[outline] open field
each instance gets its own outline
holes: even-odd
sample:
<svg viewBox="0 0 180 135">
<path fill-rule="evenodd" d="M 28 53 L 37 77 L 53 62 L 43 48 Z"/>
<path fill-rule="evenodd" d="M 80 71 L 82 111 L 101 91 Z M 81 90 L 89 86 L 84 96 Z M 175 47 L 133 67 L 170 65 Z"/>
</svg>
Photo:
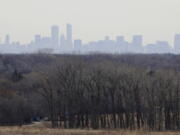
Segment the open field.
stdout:
<svg viewBox="0 0 180 135">
<path fill-rule="evenodd" d="M 180 132 L 173 132 L 169 131 L 165 132 L 155 132 L 137 131 L 119 130 L 79 130 L 81 129 L 73 130 L 68 130 L 58 129 L 40 128 L 32 128 L 8 127 L 0 127 L 0 135 L 180 135 Z"/>
<path fill-rule="evenodd" d="M 49 125 L 46 123 L 35 123 L 35 124 L 23 126 L 21 127 L 16 126 L 14 127 L 0 127 L 0 135 L 180 135 L 180 132 L 174 132 L 170 131 L 162 132 L 150 132 L 143 130 L 136 131 L 124 130 L 92 130 L 70 129 L 55 129 L 47 128 Z"/>
</svg>

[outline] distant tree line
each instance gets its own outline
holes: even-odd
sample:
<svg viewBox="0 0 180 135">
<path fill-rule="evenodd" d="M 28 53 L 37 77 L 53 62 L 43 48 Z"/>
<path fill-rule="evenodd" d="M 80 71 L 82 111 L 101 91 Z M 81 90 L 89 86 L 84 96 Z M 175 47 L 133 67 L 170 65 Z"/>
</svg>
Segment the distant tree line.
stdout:
<svg viewBox="0 0 180 135">
<path fill-rule="evenodd" d="M 173 65 L 168 65 L 162 68 L 161 66 L 153 66 L 156 60 L 152 62 L 149 59 L 149 64 L 140 66 L 136 63 L 133 63 L 131 55 L 123 56 L 93 55 L 95 56 L 52 56 L 44 56 L 36 57 L 44 60 L 38 60 L 34 59 L 35 66 L 33 65 L 32 71 L 22 73 L 16 69 L 11 73 L 11 76 L 6 75 L 1 77 L 0 84 L 0 124 L 3 125 L 21 125 L 30 122 L 32 117 L 35 116 L 48 117 L 52 124 L 52 127 L 71 128 L 89 128 L 98 129 L 102 128 L 113 129 L 117 128 L 124 129 L 137 129 L 144 128 L 152 130 L 180 130 L 180 75 L 178 67 L 179 66 L 171 67 Z M 138 59 L 143 59 L 144 56 L 134 55 Z M 122 56 L 124 60 L 119 62 L 118 58 L 122 59 Z M 162 60 L 161 55 L 156 57 Z M 37 61 L 44 62 L 40 65 Z M 162 63 L 162 61 L 157 62 Z"/>
</svg>

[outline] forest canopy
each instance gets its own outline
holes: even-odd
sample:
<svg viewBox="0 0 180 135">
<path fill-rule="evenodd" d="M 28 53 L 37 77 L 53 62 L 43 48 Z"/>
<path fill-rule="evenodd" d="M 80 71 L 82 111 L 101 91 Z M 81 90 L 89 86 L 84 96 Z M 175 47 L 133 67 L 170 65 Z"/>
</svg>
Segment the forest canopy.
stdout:
<svg viewBox="0 0 180 135">
<path fill-rule="evenodd" d="M 111 55 L 102 54 L 84 55 L 59 55 L 37 54 L 30 55 L 26 54 L 22 55 L 0 55 L 0 125 L 21 125 L 30 123 L 37 117 L 44 119 L 47 118 L 51 121 L 52 127 L 73 128 L 91 128 L 96 129 L 105 128 L 136 129 L 145 128 L 153 130 L 180 130 L 180 56 L 168 54 L 160 55 L 156 54 L 146 55 L 141 54 Z"/>
</svg>

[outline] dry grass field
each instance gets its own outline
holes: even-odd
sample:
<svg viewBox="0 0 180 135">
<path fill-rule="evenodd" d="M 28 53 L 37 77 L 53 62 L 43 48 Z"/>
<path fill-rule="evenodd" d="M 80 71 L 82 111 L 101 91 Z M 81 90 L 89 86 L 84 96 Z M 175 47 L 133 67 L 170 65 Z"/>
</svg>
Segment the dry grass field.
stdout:
<svg viewBox="0 0 180 135">
<path fill-rule="evenodd" d="M 39 123 L 35 123 L 35 124 L 27 126 L 17 127 L 0 127 L 0 135 L 180 135 L 180 132 L 173 132 L 169 131 L 163 132 L 150 132 L 142 130 L 138 131 L 119 130 L 84 130 L 76 129 L 72 130 L 58 129 L 51 129 L 46 127 L 45 124 Z"/>
</svg>

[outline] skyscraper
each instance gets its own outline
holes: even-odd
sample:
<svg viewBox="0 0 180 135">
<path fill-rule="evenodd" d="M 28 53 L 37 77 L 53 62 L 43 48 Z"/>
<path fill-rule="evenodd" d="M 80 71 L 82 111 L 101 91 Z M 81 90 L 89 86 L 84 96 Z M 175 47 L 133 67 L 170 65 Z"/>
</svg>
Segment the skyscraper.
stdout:
<svg viewBox="0 0 180 135">
<path fill-rule="evenodd" d="M 180 34 L 176 34 L 175 36 L 174 43 L 174 49 L 175 53 L 180 53 Z"/>
<path fill-rule="evenodd" d="M 125 41 L 123 36 L 117 36 L 116 39 L 116 43 L 119 45 L 124 45 Z"/>
<path fill-rule="evenodd" d="M 133 38 L 131 46 L 129 47 L 129 51 L 135 53 L 142 53 L 144 51 L 143 48 L 143 39 L 141 35 L 134 35 Z"/>
<path fill-rule="evenodd" d="M 74 47 L 76 51 L 80 51 L 82 46 L 82 42 L 79 38 L 78 40 L 74 40 Z"/>
<path fill-rule="evenodd" d="M 141 35 L 136 35 L 134 36 L 133 37 L 133 41 L 132 42 L 133 46 L 142 46 L 143 44 L 143 39 Z"/>
<path fill-rule="evenodd" d="M 10 43 L 10 36 L 8 35 L 6 35 L 4 44 L 7 45 L 11 44 Z"/>
<path fill-rule="evenodd" d="M 51 29 L 51 41 L 52 45 L 54 48 L 58 47 L 59 43 L 59 27 L 57 26 L 52 26 Z"/>
<path fill-rule="evenodd" d="M 41 35 L 35 35 L 35 45 L 40 45 L 41 41 Z"/>
<path fill-rule="evenodd" d="M 66 32 L 67 44 L 68 48 L 71 49 L 73 48 L 72 35 L 72 25 L 71 24 L 67 24 L 66 26 L 66 30 L 67 34 Z"/>
<path fill-rule="evenodd" d="M 171 52 L 169 43 L 166 41 L 157 41 L 156 44 L 156 51 L 159 53 L 170 53 Z"/>
<path fill-rule="evenodd" d="M 60 40 L 60 45 L 61 51 L 65 51 L 66 49 L 66 40 L 64 35 L 61 35 Z"/>
</svg>

